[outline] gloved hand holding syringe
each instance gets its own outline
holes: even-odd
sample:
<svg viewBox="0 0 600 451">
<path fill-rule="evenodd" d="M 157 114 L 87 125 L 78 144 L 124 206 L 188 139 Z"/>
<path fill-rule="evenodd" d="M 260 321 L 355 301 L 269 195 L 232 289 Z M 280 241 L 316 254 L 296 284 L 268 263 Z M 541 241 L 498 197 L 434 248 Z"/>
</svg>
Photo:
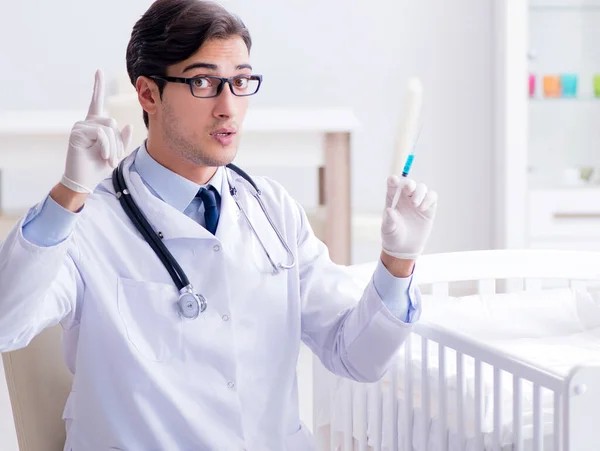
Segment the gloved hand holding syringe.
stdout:
<svg viewBox="0 0 600 451">
<path fill-rule="evenodd" d="M 408 177 L 413 162 L 415 145 L 420 133 L 420 118 L 422 99 L 422 84 L 417 78 L 409 79 L 407 94 L 404 100 L 405 106 L 399 133 L 392 174 L 388 178 L 387 183 L 386 204 L 381 228 L 383 251 L 387 255 L 404 260 L 415 260 L 422 252 L 430 234 L 437 207 L 437 192 L 428 189 L 424 183 L 419 183 Z"/>
</svg>

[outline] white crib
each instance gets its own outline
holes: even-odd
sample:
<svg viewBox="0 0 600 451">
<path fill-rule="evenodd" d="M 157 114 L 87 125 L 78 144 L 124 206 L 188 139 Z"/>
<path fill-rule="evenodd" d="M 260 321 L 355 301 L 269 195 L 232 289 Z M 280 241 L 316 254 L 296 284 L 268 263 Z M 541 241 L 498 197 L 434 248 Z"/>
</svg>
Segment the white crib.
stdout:
<svg viewBox="0 0 600 451">
<path fill-rule="evenodd" d="M 424 315 L 387 374 L 378 383 L 364 384 L 333 376 L 315 360 L 313 372 L 313 431 L 320 451 L 355 451 L 509 450 L 600 451 L 600 314 L 600 306 L 588 305 L 588 310 L 574 310 L 575 321 L 569 320 L 571 295 L 589 294 L 594 284 L 600 284 L 600 253 L 538 250 L 495 250 L 427 255 L 419 259 L 415 277 L 424 293 Z M 433 321 L 426 319 L 445 307 L 446 299 L 452 308 L 468 301 L 471 318 L 481 312 L 481 319 L 464 329 L 444 314 Z M 486 331 L 497 328 L 535 325 L 539 318 L 540 331 L 520 341 L 490 339 Z M 366 283 L 372 274 L 374 264 L 352 267 L 358 277 Z M 472 287 L 479 297 L 450 297 L 457 287 L 463 290 Z M 555 322 L 557 330 L 575 328 L 572 335 L 565 333 L 546 338 L 543 329 L 553 330 Z M 542 364 L 536 349 L 550 350 Z M 483 309 L 473 308 L 475 299 L 487 303 Z M 549 307 L 543 309 L 531 303 L 535 301 Z M 576 321 L 584 321 L 580 332 Z M 585 345 L 569 347 L 584 340 Z M 479 326 L 483 334 L 474 333 Z M 506 302 L 504 306 L 492 302 Z"/>
</svg>

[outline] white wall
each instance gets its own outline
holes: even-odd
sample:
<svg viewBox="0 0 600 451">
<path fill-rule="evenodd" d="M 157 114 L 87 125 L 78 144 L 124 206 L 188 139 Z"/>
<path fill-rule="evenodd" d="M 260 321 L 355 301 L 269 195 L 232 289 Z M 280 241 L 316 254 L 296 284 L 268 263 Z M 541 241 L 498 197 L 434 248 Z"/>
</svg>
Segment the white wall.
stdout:
<svg viewBox="0 0 600 451">
<path fill-rule="evenodd" d="M 492 246 L 492 129 L 492 0 L 421 0 L 417 1 L 307 0 L 300 2 L 269 0 L 221 0 L 227 7 L 241 15 L 254 37 L 253 64 L 265 77 L 264 89 L 254 100 L 257 105 L 348 106 L 353 107 L 365 127 L 356 135 L 353 159 L 353 204 L 358 210 L 379 212 L 383 202 L 385 178 L 390 168 L 395 133 L 406 79 L 413 74 L 421 76 L 425 85 L 424 126 L 413 175 L 440 192 L 439 216 L 427 251 L 440 251 L 483 248 Z M 87 108 L 95 69 L 101 66 L 110 78 L 125 70 L 125 50 L 132 26 L 150 4 L 150 0 L 120 1 L 31 0 L 27 2 L 0 0 L 0 110 L 59 109 Z"/>
</svg>

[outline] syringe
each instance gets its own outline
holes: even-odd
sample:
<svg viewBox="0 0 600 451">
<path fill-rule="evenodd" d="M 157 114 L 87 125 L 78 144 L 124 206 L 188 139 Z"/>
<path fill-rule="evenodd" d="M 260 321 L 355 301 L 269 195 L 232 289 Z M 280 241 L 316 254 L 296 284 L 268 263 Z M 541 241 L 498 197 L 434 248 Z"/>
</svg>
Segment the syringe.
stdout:
<svg viewBox="0 0 600 451">
<path fill-rule="evenodd" d="M 422 103 L 423 89 L 421 81 L 418 78 L 414 77 L 408 80 L 403 119 L 400 127 L 395 155 L 395 162 L 393 166 L 393 174 L 397 174 L 401 173 L 403 177 L 407 177 L 410 172 L 414 159 L 414 152 L 422 127 L 420 120 Z M 390 208 L 395 208 L 401 192 L 401 186 L 396 191 Z M 401 170 L 399 165 L 403 165 Z"/>
<path fill-rule="evenodd" d="M 414 144 L 408 156 L 403 169 L 402 174 L 403 177 L 407 177 L 412 167 L 416 145 L 420 136 L 422 128 L 422 124 L 419 129 L 419 131 Z"/>
</svg>

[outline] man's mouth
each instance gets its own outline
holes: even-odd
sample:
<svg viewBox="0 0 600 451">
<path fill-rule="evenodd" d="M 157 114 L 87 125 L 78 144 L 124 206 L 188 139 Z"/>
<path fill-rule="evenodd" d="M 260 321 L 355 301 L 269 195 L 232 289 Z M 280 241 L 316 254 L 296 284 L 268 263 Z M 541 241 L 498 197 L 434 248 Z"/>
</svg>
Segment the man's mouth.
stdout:
<svg viewBox="0 0 600 451">
<path fill-rule="evenodd" d="M 216 141 L 222 146 L 228 146 L 233 144 L 236 131 L 234 128 L 226 127 L 217 130 L 211 133 L 211 137 Z"/>
<path fill-rule="evenodd" d="M 233 135 L 236 133 L 234 129 L 226 128 L 224 129 L 220 129 L 212 133 L 213 136 L 220 137 L 226 137 L 232 135 Z"/>
</svg>

